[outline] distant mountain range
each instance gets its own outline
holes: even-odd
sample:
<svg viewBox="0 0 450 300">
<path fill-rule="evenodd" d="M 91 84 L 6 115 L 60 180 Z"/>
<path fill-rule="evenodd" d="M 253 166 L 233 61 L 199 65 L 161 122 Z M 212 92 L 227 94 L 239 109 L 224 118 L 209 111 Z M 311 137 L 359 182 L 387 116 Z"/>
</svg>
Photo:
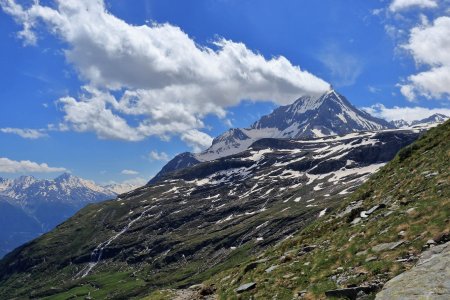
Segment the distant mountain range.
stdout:
<svg viewBox="0 0 450 300">
<path fill-rule="evenodd" d="M 88 204 L 114 198 L 119 194 L 135 189 L 138 186 L 126 185 L 110 185 L 103 187 L 92 182 L 66 173 L 52 180 L 42 180 L 29 176 L 24 176 L 14 179 L 8 179 L 0 178 L 0 257 L 21 244 L 38 236 L 50 230 L 73 215 L 77 211 Z"/>
<path fill-rule="evenodd" d="M 390 123 L 396 127 L 399 128 L 405 128 L 416 127 L 432 125 L 436 125 L 444 122 L 450 118 L 450 117 L 446 116 L 447 115 L 437 113 L 423 119 L 411 121 L 406 121 L 402 119 L 396 120 L 391 121 Z"/>
</svg>

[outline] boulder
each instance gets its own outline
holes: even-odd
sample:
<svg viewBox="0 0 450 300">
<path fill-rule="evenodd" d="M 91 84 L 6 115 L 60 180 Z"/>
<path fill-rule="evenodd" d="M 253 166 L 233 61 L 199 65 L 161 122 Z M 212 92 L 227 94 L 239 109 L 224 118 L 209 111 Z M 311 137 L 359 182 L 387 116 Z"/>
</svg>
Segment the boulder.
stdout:
<svg viewBox="0 0 450 300">
<path fill-rule="evenodd" d="M 235 290 L 238 293 L 240 293 L 254 289 L 256 287 L 256 283 L 254 282 L 249 282 L 251 283 L 247 283 L 240 286 Z"/>
<path fill-rule="evenodd" d="M 384 243 L 376 245 L 377 246 L 372 247 L 372 251 L 376 252 L 380 252 L 388 250 L 392 250 L 398 247 L 404 243 L 405 242 L 404 240 L 400 240 L 400 241 L 388 243 Z"/>
<path fill-rule="evenodd" d="M 376 300 L 414 299 L 450 299 L 450 241 L 448 243 L 434 247 L 422 254 L 416 266 L 409 270 L 395 277 L 386 283 L 382 291 L 376 295 Z"/>
</svg>

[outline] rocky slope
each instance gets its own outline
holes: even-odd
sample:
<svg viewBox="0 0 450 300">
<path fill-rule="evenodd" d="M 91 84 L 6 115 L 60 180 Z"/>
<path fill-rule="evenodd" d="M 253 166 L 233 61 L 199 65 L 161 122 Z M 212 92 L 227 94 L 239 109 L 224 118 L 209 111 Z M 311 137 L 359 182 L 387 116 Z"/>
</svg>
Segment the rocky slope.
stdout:
<svg viewBox="0 0 450 300">
<path fill-rule="evenodd" d="M 161 176 L 176 169 L 219 158 L 239 153 L 245 150 L 256 141 L 265 138 L 283 138 L 306 139 L 335 135 L 341 135 L 363 131 L 372 131 L 395 128 L 395 126 L 381 119 L 376 118 L 354 107 L 345 97 L 334 90 L 331 90 L 318 97 L 305 96 L 298 99 L 292 104 L 275 109 L 271 114 L 264 116 L 249 128 L 237 128 L 231 129 L 213 140 L 211 147 L 200 153 L 184 153 L 177 156 L 164 167 L 151 181 L 153 183 L 158 181 Z"/>
<path fill-rule="evenodd" d="M 444 124 L 432 129 L 415 143 L 400 151 L 396 158 L 376 173 L 365 183 L 342 202 L 340 208 L 327 210 L 321 218 L 282 243 L 236 267 L 214 276 L 204 284 L 214 288 L 219 299 L 321 299 L 328 297 L 355 299 L 371 299 L 386 284 L 384 289 L 376 299 L 446 299 L 449 292 L 448 279 L 449 266 L 448 253 L 448 244 L 444 246 L 450 239 L 450 120 Z M 430 247 L 432 252 L 421 253 Z"/>
<path fill-rule="evenodd" d="M 317 219 L 328 215 L 345 197 L 385 163 L 392 159 L 398 150 L 416 140 L 420 134 L 418 130 L 390 130 L 381 132 L 364 132 L 306 140 L 261 139 L 241 153 L 202 163 L 164 175 L 158 182 L 120 196 L 117 200 L 89 205 L 53 231 L 10 253 L 0 263 L 0 297 L 9 298 L 46 297 L 60 299 L 79 295 L 100 298 L 128 298 L 147 294 L 156 289 L 169 286 L 179 287 L 199 282 L 246 259 L 250 255 L 288 237 Z"/>
<path fill-rule="evenodd" d="M 92 182 L 69 174 L 64 174 L 52 180 L 42 180 L 29 176 L 23 176 L 16 179 L 4 179 L 0 178 L 0 204 L 2 208 L 0 211 L 0 220 L 4 225 L 0 227 L 0 257 L 12 250 L 16 247 L 50 230 L 70 217 L 76 212 L 87 204 L 111 199 L 116 197 L 117 186 L 103 187 Z M 121 192 L 125 190 L 128 191 L 137 187 L 128 186 L 130 187 L 121 187 Z"/>
</svg>

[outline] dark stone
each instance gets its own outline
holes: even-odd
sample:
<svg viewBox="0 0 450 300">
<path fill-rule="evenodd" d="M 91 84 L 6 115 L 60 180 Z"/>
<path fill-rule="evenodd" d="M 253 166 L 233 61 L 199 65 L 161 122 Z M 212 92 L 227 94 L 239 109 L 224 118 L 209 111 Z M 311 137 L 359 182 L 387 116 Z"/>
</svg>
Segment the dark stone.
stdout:
<svg viewBox="0 0 450 300">
<path fill-rule="evenodd" d="M 258 264 L 257 262 L 252 262 L 245 266 L 244 271 L 244 273 L 246 273 L 256 268 Z"/>
<path fill-rule="evenodd" d="M 215 293 L 216 289 L 214 285 L 209 285 L 211 286 L 204 286 L 200 289 L 199 294 L 199 295 L 204 296 L 213 295 Z"/>
<path fill-rule="evenodd" d="M 369 294 L 377 291 L 380 288 L 377 286 L 369 286 L 365 287 L 352 287 L 340 289 L 330 290 L 325 292 L 326 297 L 346 298 L 351 300 L 355 300 L 361 297 L 361 292 L 365 294 Z"/>
</svg>

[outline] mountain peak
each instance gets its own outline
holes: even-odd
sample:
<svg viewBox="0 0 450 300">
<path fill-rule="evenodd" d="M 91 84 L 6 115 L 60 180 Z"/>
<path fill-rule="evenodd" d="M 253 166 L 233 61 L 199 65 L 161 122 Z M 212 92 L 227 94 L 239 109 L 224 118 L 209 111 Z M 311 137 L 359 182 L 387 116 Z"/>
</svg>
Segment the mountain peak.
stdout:
<svg viewBox="0 0 450 300">
<path fill-rule="evenodd" d="M 160 171 L 151 182 L 159 178 L 165 173 L 200 162 L 213 160 L 223 157 L 236 154 L 246 150 L 256 141 L 264 138 L 299 139 L 308 139 L 332 135 L 341 135 L 361 131 L 374 131 L 394 128 L 396 127 L 384 120 L 376 118 L 365 112 L 361 111 L 355 107 L 342 95 L 331 87 L 328 91 L 318 96 L 307 95 L 299 98 L 291 104 L 278 107 L 271 113 L 262 117 L 248 128 L 234 128 L 215 138 L 210 148 L 200 153 L 181 156 L 177 156 Z"/>
</svg>

